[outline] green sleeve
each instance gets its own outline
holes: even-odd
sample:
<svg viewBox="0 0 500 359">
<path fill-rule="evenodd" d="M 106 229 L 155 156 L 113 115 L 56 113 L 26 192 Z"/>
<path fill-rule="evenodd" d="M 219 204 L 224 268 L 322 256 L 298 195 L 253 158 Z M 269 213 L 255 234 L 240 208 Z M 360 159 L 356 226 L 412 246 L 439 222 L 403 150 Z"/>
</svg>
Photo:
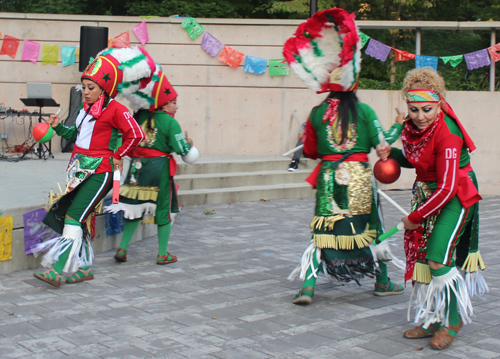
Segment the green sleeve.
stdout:
<svg viewBox="0 0 500 359">
<path fill-rule="evenodd" d="M 362 110 L 365 119 L 371 146 L 374 148 L 380 143 L 379 138 L 379 134 L 383 133 L 386 141 L 390 144 L 396 141 L 399 137 L 403 127 L 401 124 L 394 123 L 388 131 L 384 131 L 384 130 L 377 117 L 375 113 L 371 107 L 365 104 L 360 103 Z"/>
<path fill-rule="evenodd" d="M 186 155 L 189 151 L 191 147 L 189 143 L 185 139 L 180 126 L 176 120 L 173 120 L 170 125 L 169 134 L 169 143 L 170 151 L 176 153 L 180 155 Z"/>
<path fill-rule="evenodd" d="M 76 124 L 72 127 L 68 127 L 60 123 L 54 128 L 54 129 L 57 134 L 70 142 L 75 142 L 77 137 L 77 133 Z"/>
<path fill-rule="evenodd" d="M 394 143 L 399 137 L 402 131 L 403 127 L 401 124 L 395 123 L 394 123 L 388 131 L 384 131 L 384 136 L 386 141 L 390 144 Z"/>
<path fill-rule="evenodd" d="M 403 126 L 397 123 L 394 123 L 389 130 L 385 131 L 376 117 L 371 121 L 369 122 L 369 126 L 374 128 L 369 130 L 371 135 L 372 146 L 375 147 L 380 143 L 379 137 L 379 133 L 383 133 L 385 139 L 387 143 L 391 144 L 395 142 L 399 137 L 402 131 Z"/>
<path fill-rule="evenodd" d="M 391 151 L 389 157 L 392 158 L 396 159 L 399 164 L 403 167 L 408 168 L 413 168 L 413 167 L 403 154 L 401 150 L 397 148 L 391 148 Z"/>
</svg>

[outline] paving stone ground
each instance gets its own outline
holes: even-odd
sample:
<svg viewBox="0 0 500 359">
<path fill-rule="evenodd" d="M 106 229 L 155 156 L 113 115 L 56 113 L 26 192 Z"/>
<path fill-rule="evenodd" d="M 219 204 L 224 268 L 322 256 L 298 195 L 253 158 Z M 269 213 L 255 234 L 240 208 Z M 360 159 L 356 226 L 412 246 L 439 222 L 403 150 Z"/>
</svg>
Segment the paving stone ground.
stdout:
<svg viewBox="0 0 500 359">
<path fill-rule="evenodd" d="M 464 327 L 451 347 L 443 352 L 431 350 L 427 339 L 409 340 L 402 338 L 402 331 L 413 327 L 406 319 L 410 288 L 402 295 L 383 298 L 373 296 L 373 279 L 364 279 L 361 286 L 350 284 L 343 286 L 327 281 L 324 277 L 319 279 L 312 305 L 304 307 L 295 306 L 290 301 L 302 284 L 298 281 L 288 282 L 287 277 L 297 264 L 310 238 L 308 224 L 312 216 L 314 199 L 281 200 L 185 207 L 173 228 L 168 250 L 179 257 L 179 262 L 165 266 L 155 265 L 157 238 L 153 237 L 131 245 L 127 263 L 115 263 L 112 252 L 97 254 L 94 266 L 95 280 L 55 288 L 33 278 L 30 270 L 0 276 L 0 358 L 7 358 L 232 358 L 376 358 L 500 358 L 500 250 L 498 244 L 498 222 L 500 218 L 500 197 L 486 197 L 481 204 L 481 246 L 483 257 L 488 267 L 484 273 L 491 291 L 482 298 L 473 298 L 475 317 L 473 323 Z M 384 203 L 386 227 L 394 226 L 402 215 Z M 390 192 L 391 197 L 408 208 L 410 192 Z M 402 258 L 402 234 L 395 236 L 394 252 Z M 390 277 L 397 282 L 402 283 L 403 272 L 390 267 Z M 217 212 L 211 215 L 203 214 L 206 209 Z"/>
</svg>

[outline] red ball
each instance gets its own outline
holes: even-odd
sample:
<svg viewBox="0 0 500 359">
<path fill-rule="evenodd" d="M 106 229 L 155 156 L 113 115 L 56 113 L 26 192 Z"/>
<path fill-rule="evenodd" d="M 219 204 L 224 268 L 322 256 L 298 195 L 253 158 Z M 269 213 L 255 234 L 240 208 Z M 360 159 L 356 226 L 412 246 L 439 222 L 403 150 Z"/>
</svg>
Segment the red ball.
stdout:
<svg viewBox="0 0 500 359">
<path fill-rule="evenodd" d="M 34 126 L 32 133 L 34 138 L 36 142 L 44 143 L 49 141 L 52 137 L 53 133 L 53 129 L 52 128 L 48 123 L 42 122 Z"/>
<path fill-rule="evenodd" d="M 388 158 L 384 161 L 379 159 L 375 164 L 373 170 L 374 175 L 377 180 L 384 184 L 390 184 L 396 181 L 399 177 L 401 173 L 401 168 L 399 164 L 394 158 Z"/>
</svg>

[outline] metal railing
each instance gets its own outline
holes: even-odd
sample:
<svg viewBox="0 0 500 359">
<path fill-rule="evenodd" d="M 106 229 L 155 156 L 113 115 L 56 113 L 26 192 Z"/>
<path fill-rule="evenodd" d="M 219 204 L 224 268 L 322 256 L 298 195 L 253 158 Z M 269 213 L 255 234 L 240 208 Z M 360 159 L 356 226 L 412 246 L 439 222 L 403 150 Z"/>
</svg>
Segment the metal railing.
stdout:
<svg viewBox="0 0 500 359">
<path fill-rule="evenodd" d="M 382 21 L 358 20 L 356 23 L 360 29 L 394 29 L 415 30 L 416 34 L 415 54 L 421 55 L 421 30 L 438 30 L 459 31 L 486 30 L 490 30 L 490 46 L 496 45 L 496 32 L 497 28 L 500 28 L 500 21 L 468 22 L 441 21 L 437 22 L 433 21 Z M 491 92 L 495 91 L 495 62 L 491 61 L 490 66 L 489 87 Z"/>
</svg>

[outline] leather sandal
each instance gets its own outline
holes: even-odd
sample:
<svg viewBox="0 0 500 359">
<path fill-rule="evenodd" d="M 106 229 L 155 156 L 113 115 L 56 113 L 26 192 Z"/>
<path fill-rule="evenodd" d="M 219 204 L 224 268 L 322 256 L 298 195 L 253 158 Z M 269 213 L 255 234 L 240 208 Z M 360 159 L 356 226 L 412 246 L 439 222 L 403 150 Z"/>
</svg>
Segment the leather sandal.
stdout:
<svg viewBox="0 0 500 359">
<path fill-rule="evenodd" d="M 314 288 L 309 286 L 304 288 L 303 288 L 299 291 L 297 295 L 292 301 L 293 304 L 303 305 L 307 305 L 311 303 L 312 301 L 312 295 L 314 295 Z M 306 292 L 311 292 L 312 294 L 311 296 L 304 294 Z"/>
<path fill-rule="evenodd" d="M 84 270 L 80 268 L 79 270 L 74 273 L 68 278 L 66 278 L 66 283 L 69 284 L 73 284 L 77 283 L 94 279 L 94 276 L 92 272 L 91 268 Z M 83 277 L 80 273 L 79 275 L 80 271 L 83 275 Z"/>
<path fill-rule="evenodd" d="M 62 276 L 53 269 L 51 269 L 44 272 L 37 272 L 33 273 L 34 277 L 45 282 L 50 284 L 56 287 L 60 287 L 61 286 Z M 49 274 L 54 273 L 56 276 L 56 280 L 52 279 L 51 275 Z"/>
<path fill-rule="evenodd" d="M 404 338 L 409 339 L 418 339 L 430 337 L 431 337 L 435 336 L 433 335 L 440 329 L 435 327 L 429 326 L 428 330 L 432 330 L 432 334 L 425 331 L 422 327 L 423 326 L 417 326 L 417 327 L 405 331 L 403 335 Z"/>
<path fill-rule="evenodd" d="M 394 283 L 394 287 L 390 292 L 389 289 L 390 287 L 392 282 L 391 282 L 389 277 L 389 279 L 386 285 L 383 285 L 379 283 L 375 282 L 375 288 L 381 289 L 384 291 L 379 291 L 375 290 L 374 293 L 375 296 L 383 296 L 398 295 L 403 294 L 404 290 L 404 289 L 401 285 L 397 284 Z"/>
<path fill-rule="evenodd" d="M 157 264 L 159 265 L 163 265 L 171 263 L 177 262 L 177 257 L 173 255 L 171 255 L 168 251 L 166 256 L 162 255 L 157 255 Z M 158 261 L 158 259 L 163 259 L 163 261 Z M 169 255 L 171 258 L 171 260 L 168 260 Z"/>
<path fill-rule="evenodd" d="M 452 330 L 458 334 L 463 324 L 462 320 L 460 320 L 459 324 L 455 326 L 450 326 L 440 330 L 438 330 L 430 342 L 430 346 L 434 349 L 439 350 L 445 349 L 451 345 L 454 340 L 456 335 L 449 334 L 449 331 Z"/>
<path fill-rule="evenodd" d="M 119 262 L 127 262 L 127 258 L 126 253 L 127 255 L 127 250 L 122 248 L 119 248 L 116 253 L 114 257 L 115 260 Z"/>
</svg>

